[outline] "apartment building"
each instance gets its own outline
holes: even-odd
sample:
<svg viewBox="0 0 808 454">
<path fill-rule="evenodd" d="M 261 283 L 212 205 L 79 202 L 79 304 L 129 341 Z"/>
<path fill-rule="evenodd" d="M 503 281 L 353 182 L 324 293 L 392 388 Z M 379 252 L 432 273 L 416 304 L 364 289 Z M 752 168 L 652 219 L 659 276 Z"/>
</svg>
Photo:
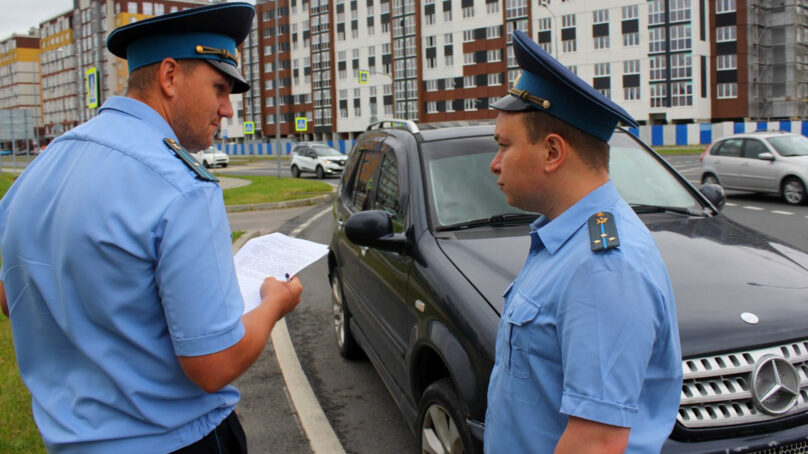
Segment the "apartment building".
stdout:
<svg viewBox="0 0 808 454">
<path fill-rule="evenodd" d="M 69 11 L 39 24 L 40 36 L 41 99 L 44 133 L 45 139 L 51 139 L 74 127 L 79 123 L 80 115 L 80 104 L 79 97 L 81 92 L 78 86 L 82 79 L 78 77 L 77 68 L 76 51 L 74 43 L 73 18 L 73 12 Z"/>
<path fill-rule="evenodd" d="M 40 91 L 40 40 L 37 34 L 26 36 L 16 34 L 0 42 L 0 109 L 28 109 L 31 113 L 27 115 L 31 122 L 30 127 L 39 127 L 42 123 Z"/>
<path fill-rule="evenodd" d="M 744 118 L 767 119 L 808 119 L 808 4 L 803 0 L 761 0 L 755 1 L 733 0 L 715 0 L 710 12 L 710 28 L 715 31 L 710 45 L 714 61 L 711 77 L 716 81 L 713 91 L 712 118 L 716 120 L 740 120 Z"/>
</svg>

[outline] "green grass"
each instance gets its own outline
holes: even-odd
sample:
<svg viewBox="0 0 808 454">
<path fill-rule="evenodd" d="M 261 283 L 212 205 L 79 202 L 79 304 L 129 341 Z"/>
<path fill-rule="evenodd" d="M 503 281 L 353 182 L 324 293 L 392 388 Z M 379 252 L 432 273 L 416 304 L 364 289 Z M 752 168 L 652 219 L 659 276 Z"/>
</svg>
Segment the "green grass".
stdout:
<svg viewBox="0 0 808 454">
<path fill-rule="evenodd" d="M 332 188 L 329 184 L 317 181 L 298 179 L 280 178 L 269 176 L 227 175 L 229 177 L 251 180 L 251 184 L 237 188 L 225 189 L 223 192 L 225 205 L 235 205 L 265 203 L 302 199 L 324 194 L 331 192 Z"/>
<path fill-rule="evenodd" d="M 245 231 L 241 230 L 237 230 L 232 232 L 232 242 L 235 243 L 242 235 L 246 233 Z"/>
<path fill-rule="evenodd" d="M 654 147 L 654 149 L 658 154 L 663 155 L 690 154 L 701 154 L 705 150 L 706 146 L 704 145 L 689 145 L 687 146 L 662 146 Z"/>
<path fill-rule="evenodd" d="M 31 409 L 31 398 L 18 373 L 9 320 L 4 316 L 0 315 L 0 390 L 0 453 L 46 453 L 39 433 L 33 421 Z M 0 175 L 0 197 L 6 193 L 16 176 L 5 172 Z"/>
</svg>

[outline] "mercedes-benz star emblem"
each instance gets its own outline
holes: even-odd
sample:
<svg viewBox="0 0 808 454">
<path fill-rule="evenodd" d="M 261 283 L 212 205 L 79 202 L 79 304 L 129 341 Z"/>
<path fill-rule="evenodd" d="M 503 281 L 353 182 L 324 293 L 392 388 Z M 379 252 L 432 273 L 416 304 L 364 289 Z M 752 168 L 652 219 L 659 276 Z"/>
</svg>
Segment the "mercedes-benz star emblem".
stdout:
<svg viewBox="0 0 808 454">
<path fill-rule="evenodd" d="M 791 363 L 781 357 L 773 355 L 766 355 L 758 361 L 753 372 L 751 389 L 754 403 L 762 411 L 771 415 L 781 415 L 789 411 L 796 404 L 799 391 L 799 375 Z"/>
</svg>

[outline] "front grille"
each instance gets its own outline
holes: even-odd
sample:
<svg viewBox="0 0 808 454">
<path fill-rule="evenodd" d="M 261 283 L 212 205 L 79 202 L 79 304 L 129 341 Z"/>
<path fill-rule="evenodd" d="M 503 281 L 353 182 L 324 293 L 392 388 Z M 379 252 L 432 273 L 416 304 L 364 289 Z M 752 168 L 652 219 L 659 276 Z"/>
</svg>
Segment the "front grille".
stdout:
<svg viewBox="0 0 808 454">
<path fill-rule="evenodd" d="M 808 340 L 805 340 L 757 350 L 683 359 L 683 370 L 684 376 L 679 413 L 676 420 L 685 427 L 692 429 L 711 428 L 769 421 L 808 410 Z M 799 376 L 799 392 L 795 406 L 784 415 L 773 416 L 760 411 L 753 402 L 751 386 L 751 378 L 756 362 L 766 355 L 774 355 L 784 358 L 794 366 Z M 805 448 L 795 451 L 771 451 L 803 453 Z"/>
<path fill-rule="evenodd" d="M 803 441 L 776 447 L 772 447 L 761 450 L 753 451 L 748 454 L 808 454 L 808 442 Z"/>
</svg>

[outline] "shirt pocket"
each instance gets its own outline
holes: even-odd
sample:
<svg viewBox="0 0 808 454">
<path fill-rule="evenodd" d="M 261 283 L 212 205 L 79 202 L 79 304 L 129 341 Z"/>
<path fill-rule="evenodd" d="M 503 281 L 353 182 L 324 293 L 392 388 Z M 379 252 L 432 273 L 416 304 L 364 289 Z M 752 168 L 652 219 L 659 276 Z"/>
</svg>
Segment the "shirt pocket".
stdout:
<svg viewBox="0 0 808 454">
<path fill-rule="evenodd" d="M 505 324 L 508 333 L 508 350 L 505 358 L 506 362 L 505 368 L 508 373 L 517 378 L 528 379 L 531 375 L 530 359 L 528 353 L 531 344 L 530 333 L 530 326 L 540 312 L 542 306 L 522 297 L 517 290 L 513 295 L 506 313 Z"/>
</svg>

